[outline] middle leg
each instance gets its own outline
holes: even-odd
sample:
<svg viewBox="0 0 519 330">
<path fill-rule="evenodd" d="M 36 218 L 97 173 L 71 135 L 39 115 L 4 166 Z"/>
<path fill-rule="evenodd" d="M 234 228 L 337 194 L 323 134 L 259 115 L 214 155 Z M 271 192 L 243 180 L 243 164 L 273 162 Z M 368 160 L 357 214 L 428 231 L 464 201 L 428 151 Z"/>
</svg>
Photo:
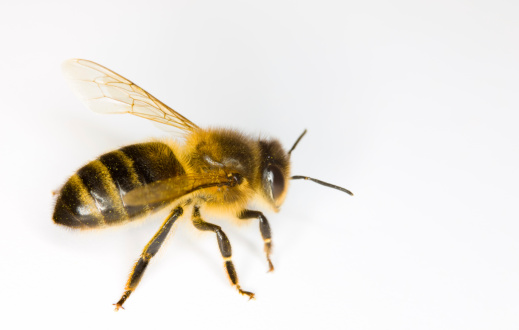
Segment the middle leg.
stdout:
<svg viewBox="0 0 519 330">
<path fill-rule="evenodd" d="M 216 235 L 218 243 L 219 248 L 222 256 L 224 260 L 225 268 L 232 284 L 236 287 L 240 294 L 247 295 L 250 299 L 254 298 L 254 293 L 242 290 L 239 284 L 238 279 L 233 263 L 231 259 L 232 255 L 232 251 L 230 243 L 226 235 L 223 231 L 220 226 L 206 222 L 201 218 L 199 208 L 198 206 L 194 206 L 193 214 L 192 219 L 193 225 L 198 229 L 204 231 L 213 231 Z"/>
</svg>

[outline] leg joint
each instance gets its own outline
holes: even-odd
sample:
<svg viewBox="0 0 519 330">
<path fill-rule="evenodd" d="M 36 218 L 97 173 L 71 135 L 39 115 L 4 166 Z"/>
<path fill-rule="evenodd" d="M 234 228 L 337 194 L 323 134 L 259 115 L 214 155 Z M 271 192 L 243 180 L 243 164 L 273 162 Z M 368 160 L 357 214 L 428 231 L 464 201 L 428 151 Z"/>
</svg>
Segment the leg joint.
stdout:
<svg viewBox="0 0 519 330">
<path fill-rule="evenodd" d="M 248 210 L 243 210 L 238 214 L 238 218 L 241 219 L 247 219 L 258 218 L 263 215 L 262 213 L 258 211 Z"/>
</svg>

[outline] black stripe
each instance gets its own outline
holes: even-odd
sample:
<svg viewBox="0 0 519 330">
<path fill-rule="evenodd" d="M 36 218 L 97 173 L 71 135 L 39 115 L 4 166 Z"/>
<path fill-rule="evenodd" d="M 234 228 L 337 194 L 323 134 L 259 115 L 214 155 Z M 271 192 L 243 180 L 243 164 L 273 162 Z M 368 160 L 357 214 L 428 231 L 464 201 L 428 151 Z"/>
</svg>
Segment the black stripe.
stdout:
<svg viewBox="0 0 519 330">
<path fill-rule="evenodd" d="M 133 182 L 132 178 L 134 170 L 128 162 L 123 159 L 124 155 L 116 151 L 102 155 L 100 158 L 101 163 L 106 166 L 117 188 L 120 195 L 121 196 L 130 191 L 138 187 L 142 186 L 142 182 Z M 145 205 L 137 206 L 128 206 L 124 205 L 124 208 L 129 218 L 134 218 L 144 214 L 147 209 Z"/>
<path fill-rule="evenodd" d="M 85 205 L 81 199 L 80 187 L 74 184 L 72 180 L 69 180 L 63 187 L 60 192 L 60 194 L 56 202 L 55 210 L 53 218 L 55 222 L 66 226 L 79 228 L 84 226 L 89 227 L 95 227 L 99 225 L 99 219 L 94 215 L 85 211 L 88 209 L 89 205 Z"/>
<path fill-rule="evenodd" d="M 162 180 L 185 174 L 185 171 L 173 152 L 173 151 L 167 144 L 160 142 L 151 142 L 133 145 L 120 149 L 134 161 L 133 165 L 136 172 L 139 177 L 144 179 L 144 183 L 147 184 L 160 180 Z M 152 211 L 156 211 L 168 205 L 168 202 L 160 202 L 148 205 Z"/>
<path fill-rule="evenodd" d="M 142 184 L 147 184 L 156 181 L 155 176 L 151 169 L 153 166 L 149 157 L 151 148 L 147 148 L 148 143 L 144 144 L 139 144 L 127 146 L 120 149 L 132 162 L 133 167 L 137 176 Z"/>
<path fill-rule="evenodd" d="M 78 170 L 77 174 L 94 200 L 104 219 L 108 223 L 121 220 L 121 215 L 113 206 L 114 202 L 111 196 L 105 187 L 105 180 L 110 180 L 110 178 L 103 177 L 102 172 L 91 162 Z"/>
<path fill-rule="evenodd" d="M 58 200 L 56 204 L 53 216 L 53 219 L 55 223 L 69 227 L 76 228 L 81 228 L 83 225 L 81 221 L 70 211 L 62 201 Z"/>
<path fill-rule="evenodd" d="M 150 142 L 139 144 L 131 145 L 120 149 L 126 156 L 132 160 L 134 169 L 142 184 L 146 184 L 180 175 L 184 175 L 185 171 L 169 146 L 160 142 Z"/>
<path fill-rule="evenodd" d="M 122 156 L 119 152 L 115 151 L 103 155 L 99 158 L 101 162 L 108 170 L 115 184 L 120 191 L 120 194 L 123 195 L 128 192 L 140 186 L 140 183 L 134 183 L 132 180 L 132 169 L 128 166 L 132 166 L 123 160 Z"/>
<path fill-rule="evenodd" d="M 186 173 L 169 146 L 160 142 L 150 142 L 127 146 L 119 149 L 131 162 L 132 169 L 128 168 L 128 164 L 123 161 L 118 153 L 109 153 L 101 157 L 101 161 L 107 166 L 119 189 L 121 189 L 123 194 L 137 187 L 131 181 L 131 172 L 133 170 L 139 181 L 140 186 Z M 130 218 L 141 216 L 146 212 L 147 206 L 125 206 L 125 210 Z M 155 211 L 167 205 L 166 201 L 149 205 L 148 206 L 150 210 Z"/>
</svg>

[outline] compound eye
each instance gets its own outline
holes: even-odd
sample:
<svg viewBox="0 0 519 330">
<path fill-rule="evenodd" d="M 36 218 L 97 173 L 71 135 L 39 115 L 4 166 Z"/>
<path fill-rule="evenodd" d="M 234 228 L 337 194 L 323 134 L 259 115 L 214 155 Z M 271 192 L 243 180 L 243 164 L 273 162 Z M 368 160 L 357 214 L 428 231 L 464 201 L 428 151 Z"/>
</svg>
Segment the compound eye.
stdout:
<svg viewBox="0 0 519 330">
<path fill-rule="evenodd" d="M 276 200 L 283 194 L 285 187 L 285 181 L 283 175 L 281 171 L 278 167 L 273 165 L 269 165 L 266 170 L 266 179 L 269 183 L 272 194 L 273 199 Z"/>
</svg>

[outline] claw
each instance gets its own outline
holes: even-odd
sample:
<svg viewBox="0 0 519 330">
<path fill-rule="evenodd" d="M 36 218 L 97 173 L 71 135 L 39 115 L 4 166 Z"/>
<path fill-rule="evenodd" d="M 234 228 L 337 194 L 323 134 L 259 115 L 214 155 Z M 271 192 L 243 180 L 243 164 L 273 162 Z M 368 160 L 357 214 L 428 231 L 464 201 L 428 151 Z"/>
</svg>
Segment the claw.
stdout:
<svg viewBox="0 0 519 330">
<path fill-rule="evenodd" d="M 274 267 L 270 259 L 271 258 L 268 258 L 269 270 L 266 272 L 272 272 L 274 271 Z"/>
<path fill-rule="evenodd" d="M 116 306 L 115 309 L 115 311 L 118 311 L 121 307 L 124 311 L 124 307 L 121 305 L 123 304 L 117 303 L 112 304 Z"/>
<path fill-rule="evenodd" d="M 115 307 L 115 311 L 118 311 L 120 308 L 125 309 L 122 306 L 127 299 L 130 295 L 132 292 L 132 290 L 128 290 L 126 291 L 125 291 L 121 298 L 117 303 L 113 304 L 113 305 L 117 306 Z"/>
<path fill-rule="evenodd" d="M 249 297 L 249 300 L 254 299 L 255 299 L 255 295 L 254 293 L 242 290 L 241 289 L 238 285 L 237 288 L 240 294 L 245 295 Z"/>
</svg>

